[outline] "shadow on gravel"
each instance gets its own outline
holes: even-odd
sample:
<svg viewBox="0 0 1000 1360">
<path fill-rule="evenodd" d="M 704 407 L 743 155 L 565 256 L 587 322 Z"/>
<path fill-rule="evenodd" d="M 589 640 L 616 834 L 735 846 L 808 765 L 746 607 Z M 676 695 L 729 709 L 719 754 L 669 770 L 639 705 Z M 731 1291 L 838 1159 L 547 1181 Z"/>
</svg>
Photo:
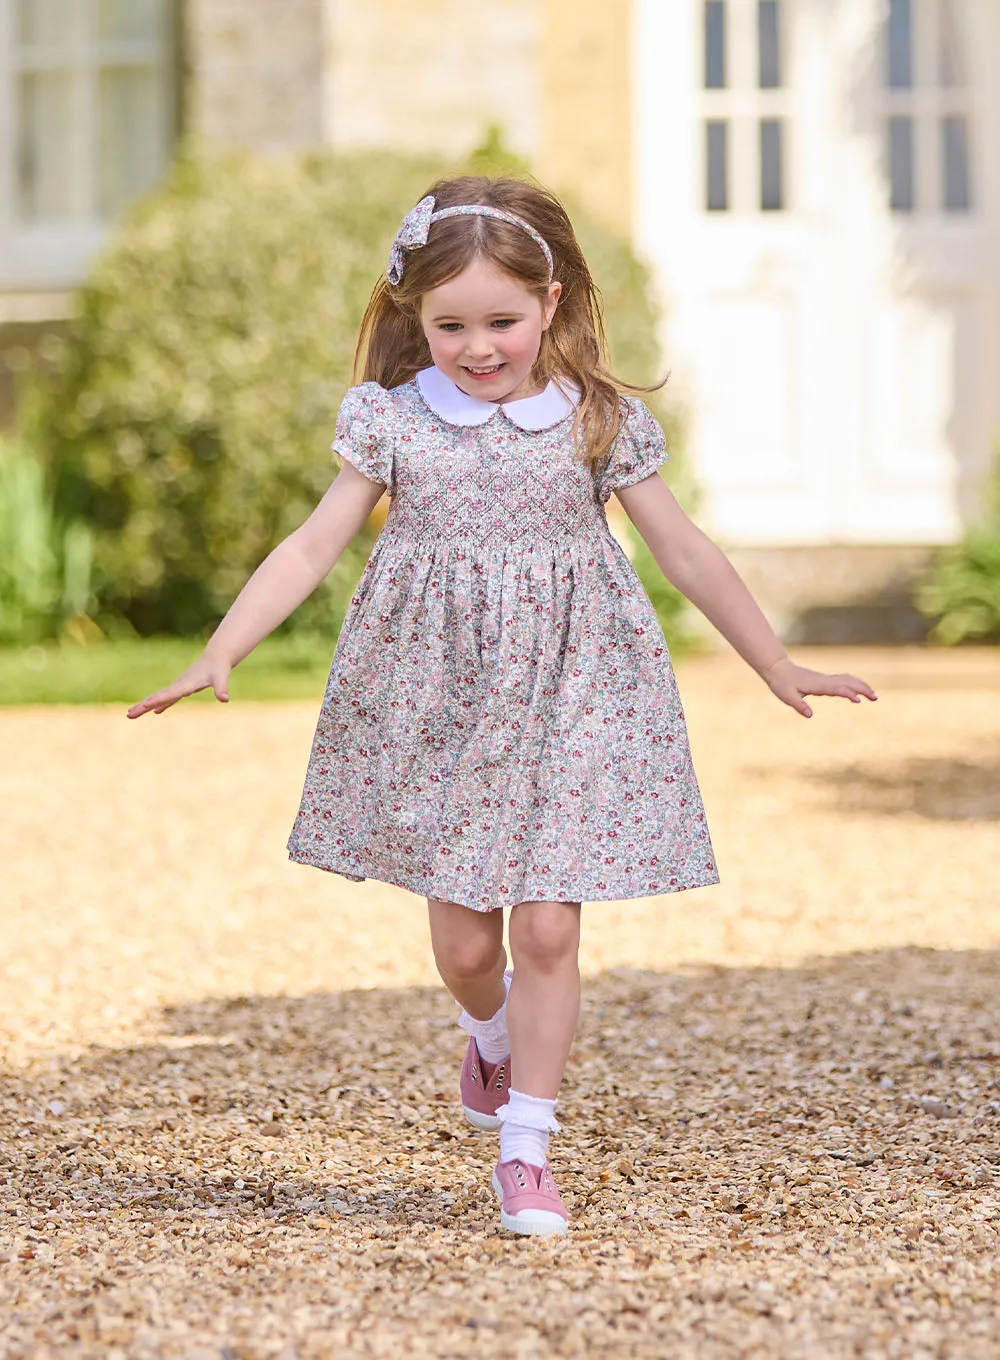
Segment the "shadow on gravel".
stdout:
<svg viewBox="0 0 1000 1360">
<path fill-rule="evenodd" d="M 794 1230 L 799 1209 L 774 1197 L 773 1177 L 799 1173 L 867 1175 L 908 1163 L 913 1193 L 959 1200 L 995 1190 L 1000 1162 L 1000 1048 L 994 1015 L 1000 953 L 908 949 L 823 959 L 792 969 L 693 969 L 671 974 L 622 969 L 585 980 L 581 1026 L 559 1108 L 564 1132 L 554 1141 L 553 1159 L 571 1209 L 600 1223 L 675 1224 L 707 1213 L 729 1240 L 770 1220 Z M 497 1144 L 463 1124 L 455 1087 L 465 1039 L 454 1025 L 455 1009 L 442 990 L 421 988 L 288 997 L 211 998 L 154 1015 L 149 1043 L 121 1050 L 103 1049 L 28 1072 L 0 1072 L 3 1159 L 16 1170 L 5 1189 L 32 1212 L 89 1219 L 113 1209 L 154 1221 L 211 1217 L 314 1222 L 316 1214 L 384 1225 L 432 1224 L 487 1236 L 497 1232 L 488 1176 Z M 832 1190 L 824 1213 L 832 1233 L 858 1219 Z"/>
<path fill-rule="evenodd" d="M 838 806 L 851 811 L 889 815 L 915 813 L 928 819 L 993 821 L 1000 820 L 1000 755 L 992 755 L 978 761 L 924 758 L 874 765 L 854 764 L 815 773 L 812 780 L 834 789 Z"/>
</svg>

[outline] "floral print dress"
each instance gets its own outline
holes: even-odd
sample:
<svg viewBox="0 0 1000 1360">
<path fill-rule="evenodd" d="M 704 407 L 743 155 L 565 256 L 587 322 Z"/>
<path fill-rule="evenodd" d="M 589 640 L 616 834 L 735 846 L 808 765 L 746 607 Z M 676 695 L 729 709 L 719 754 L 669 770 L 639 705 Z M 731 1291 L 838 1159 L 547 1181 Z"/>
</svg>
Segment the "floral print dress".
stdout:
<svg viewBox="0 0 1000 1360">
<path fill-rule="evenodd" d="M 360 881 L 371 878 L 484 912 L 530 900 L 595 901 L 643 897 L 715 883 L 718 877 L 669 653 L 653 607 L 606 519 L 604 506 L 613 492 L 646 478 L 667 460 L 662 429 L 642 402 L 633 398 L 617 442 L 595 470 L 581 463 L 572 443 L 574 400 L 553 383 L 534 397 L 499 405 L 469 396 L 435 367 L 391 391 L 369 381 L 348 391 L 340 409 L 333 451 L 386 489 L 391 499 L 386 521 L 358 583 L 339 636 L 288 849 L 290 858 Z"/>
</svg>

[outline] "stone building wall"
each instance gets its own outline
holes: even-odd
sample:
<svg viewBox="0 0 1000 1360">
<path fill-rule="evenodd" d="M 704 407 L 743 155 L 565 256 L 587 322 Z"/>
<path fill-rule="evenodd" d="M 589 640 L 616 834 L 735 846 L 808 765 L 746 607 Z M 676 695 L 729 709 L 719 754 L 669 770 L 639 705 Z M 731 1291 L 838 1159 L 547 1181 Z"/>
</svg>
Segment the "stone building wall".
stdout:
<svg viewBox="0 0 1000 1360">
<path fill-rule="evenodd" d="M 599 218 L 626 237 L 631 237 L 633 218 L 632 33 L 634 0 L 544 0 L 545 18 L 541 57 L 542 129 L 538 172 L 557 189 L 570 190 Z"/>
<path fill-rule="evenodd" d="M 541 178 L 558 190 L 570 191 L 609 225 L 627 234 L 632 220 L 632 130 L 630 84 L 631 3 L 610 4 L 605 0 L 507 0 L 500 6 L 470 8 L 466 0 L 258 0 L 184 0 L 185 125 L 211 143 L 275 150 L 325 143 L 341 149 L 385 148 L 459 158 L 481 142 L 491 124 L 501 128 L 506 144 L 532 164 Z"/>
<path fill-rule="evenodd" d="M 507 145 L 530 161 L 541 178 L 557 190 L 571 191 L 609 225 L 627 234 L 632 221 L 632 136 L 630 82 L 631 0 L 507 0 L 501 7 L 472 7 L 460 0 L 331 0 L 327 26 L 328 59 L 327 120 L 329 141 L 341 147 L 386 146 L 460 156 L 479 142 L 491 122 L 501 126 Z"/>
<path fill-rule="evenodd" d="M 325 0 L 184 0 L 183 23 L 184 89 L 184 120 L 187 131 L 217 146 L 249 148 L 266 152 L 293 149 L 320 144 L 324 139 L 324 38 Z"/>
<path fill-rule="evenodd" d="M 495 6 L 471 5 L 459 0 L 329 0 L 327 16 L 327 139 L 341 148 L 381 147 L 459 157 L 480 143 L 490 124 L 499 125 L 510 148 L 536 162 L 541 142 L 540 52 L 546 0 L 507 0 Z"/>
</svg>

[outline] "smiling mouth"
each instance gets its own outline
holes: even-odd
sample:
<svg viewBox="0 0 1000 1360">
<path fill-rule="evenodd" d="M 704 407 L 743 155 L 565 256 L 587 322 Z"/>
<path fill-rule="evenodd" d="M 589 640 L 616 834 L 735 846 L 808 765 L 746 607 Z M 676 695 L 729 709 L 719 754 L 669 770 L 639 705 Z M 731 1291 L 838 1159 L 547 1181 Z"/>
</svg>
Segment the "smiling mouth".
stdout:
<svg viewBox="0 0 1000 1360">
<path fill-rule="evenodd" d="M 501 363 L 487 368 L 474 368 L 470 366 L 465 366 L 467 372 L 474 377 L 483 378 L 493 376 L 500 372 L 504 364 Z"/>
</svg>

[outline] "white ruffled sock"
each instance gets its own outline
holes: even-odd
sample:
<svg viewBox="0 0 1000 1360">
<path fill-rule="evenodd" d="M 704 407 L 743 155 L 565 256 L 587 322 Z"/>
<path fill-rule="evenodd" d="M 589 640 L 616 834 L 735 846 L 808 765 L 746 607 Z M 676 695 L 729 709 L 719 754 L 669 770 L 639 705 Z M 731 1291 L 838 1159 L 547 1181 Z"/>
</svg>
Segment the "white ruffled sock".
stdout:
<svg viewBox="0 0 1000 1360">
<path fill-rule="evenodd" d="M 547 1159 L 550 1133 L 559 1132 L 559 1125 L 554 1116 L 555 1100 L 535 1097 L 511 1088 L 509 1092 L 508 1101 L 497 1113 L 501 1123 L 499 1161 L 504 1162 L 518 1160 L 539 1168 L 543 1167 Z"/>
<path fill-rule="evenodd" d="M 484 1020 L 478 1020 L 463 1009 L 458 1020 L 459 1027 L 474 1037 L 481 1057 L 487 1063 L 495 1064 L 509 1056 L 510 1048 L 506 1018 L 506 994 L 505 1000 L 494 1016 Z M 505 993 L 509 993 L 513 969 L 507 969 L 504 974 Z"/>
</svg>

